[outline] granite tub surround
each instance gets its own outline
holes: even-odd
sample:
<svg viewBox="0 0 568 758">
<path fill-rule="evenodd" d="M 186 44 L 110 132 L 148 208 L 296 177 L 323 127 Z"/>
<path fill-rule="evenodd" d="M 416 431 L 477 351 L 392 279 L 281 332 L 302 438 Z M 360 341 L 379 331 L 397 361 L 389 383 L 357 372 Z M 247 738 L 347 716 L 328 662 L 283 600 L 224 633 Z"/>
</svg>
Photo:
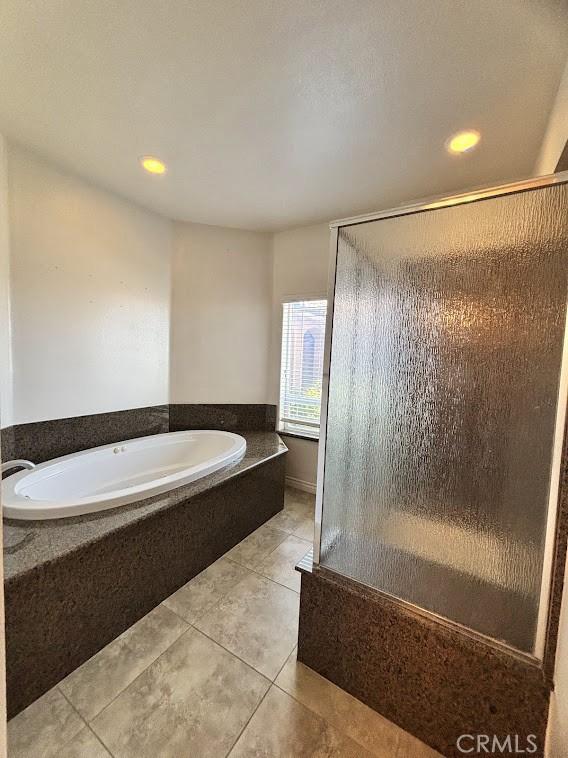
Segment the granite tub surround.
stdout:
<svg viewBox="0 0 568 758">
<path fill-rule="evenodd" d="M 246 431 L 276 431 L 276 406 L 265 404 L 170 404 L 27 423 L 2 428 L 2 460 L 26 459 L 39 463 L 64 455 L 110 443 L 173 431 L 205 429 L 239 432 Z"/>
<path fill-rule="evenodd" d="M 4 579 L 8 582 L 44 564 L 64 557 L 78 549 L 97 542 L 111 533 L 126 528 L 159 512 L 180 504 L 196 496 L 236 479 L 274 459 L 283 457 L 288 451 L 277 433 L 261 432 L 245 432 L 242 436 L 246 439 L 247 447 L 244 457 L 240 461 L 184 486 L 135 503 L 125 505 L 106 511 L 75 517 L 49 521 L 18 521 L 4 518 Z M 274 496 L 281 497 L 279 489 Z"/>
<path fill-rule="evenodd" d="M 309 569 L 309 561 L 303 560 L 300 571 L 302 576 L 298 654 L 299 660 L 373 709 L 449 758 L 462 756 L 455 743 L 460 734 L 537 735 L 540 756 L 543 750 L 548 711 L 549 689 L 542 668 L 532 661 L 502 650 L 419 614 L 385 597 L 321 568 Z"/>
<path fill-rule="evenodd" d="M 265 404 L 170 404 L 170 431 L 181 431 L 189 429 L 214 429 L 237 432 L 244 431 L 274 431 L 276 427 L 276 406 Z"/>
<path fill-rule="evenodd" d="M 115 442 L 156 434 L 169 432 L 169 409 L 167 405 L 160 405 L 126 410 L 21 424 L 2 430 L 2 460 L 9 460 L 13 458 L 26 459 L 36 463 L 41 463 L 61 456 Z M 12 435 L 12 448 L 5 447 L 4 440 L 7 435 Z"/>
<path fill-rule="evenodd" d="M 14 426 L 1 428 L 1 445 L 0 449 L 1 459 L 2 462 L 12 460 L 17 457 L 15 453 L 16 448 L 15 443 L 15 437 Z M 6 472 L 10 474 L 14 472 Z"/>
<path fill-rule="evenodd" d="M 137 621 L 283 508 L 286 447 L 275 432 L 244 432 L 248 447 L 243 460 L 190 484 L 143 501 L 102 513 L 50 522 L 5 522 L 5 585 L 8 711 L 12 717 Z"/>
</svg>

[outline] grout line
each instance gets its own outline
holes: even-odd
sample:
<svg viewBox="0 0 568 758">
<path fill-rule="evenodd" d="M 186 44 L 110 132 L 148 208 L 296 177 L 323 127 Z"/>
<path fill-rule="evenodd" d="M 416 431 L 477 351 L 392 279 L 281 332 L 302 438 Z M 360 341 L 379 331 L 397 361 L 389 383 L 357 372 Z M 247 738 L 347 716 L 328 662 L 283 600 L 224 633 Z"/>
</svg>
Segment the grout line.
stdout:
<svg viewBox="0 0 568 758">
<path fill-rule="evenodd" d="M 84 726 L 78 731 L 82 731 L 83 728 L 88 727 L 88 723 L 82 715 L 61 689 L 58 682 L 52 689 L 47 691 L 57 690 L 75 713 L 79 717 L 82 722 Z M 62 745 L 60 747 L 62 748 L 66 746 L 76 737 L 79 732 L 76 733 Z"/>
<path fill-rule="evenodd" d="M 398 758 L 402 740 L 405 736 L 409 736 L 432 750 L 435 750 L 415 736 L 405 730 L 397 724 L 373 709 L 362 701 L 352 695 L 317 672 L 307 667 L 313 674 L 325 681 L 326 685 L 330 685 L 334 688 L 338 690 L 349 699 L 355 701 L 360 705 L 369 710 L 383 721 L 385 728 L 389 728 L 393 730 L 396 741 L 395 750 L 396 748 L 395 758 Z M 272 685 L 290 697 L 296 702 L 338 731 L 360 747 L 375 755 L 370 749 L 346 732 L 337 724 L 331 721 L 325 716 L 315 710 L 278 684 L 275 679 Z M 305 665 L 298 661 L 297 664 Z"/>
<path fill-rule="evenodd" d="M 298 644 L 297 640 L 292 649 L 286 658 L 279 670 L 273 681 L 273 684 L 275 684 L 276 680 L 282 672 L 287 663 L 294 652 L 297 648 Z"/>
<path fill-rule="evenodd" d="M 189 621 L 182 616 L 175 610 L 166 605 L 165 607 L 183 621 L 196 629 L 195 624 L 211 612 L 213 612 L 221 603 L 233 590 L 236 587 L 248 577 L 243 577 L 245 578 L 240 579 L 233 585 L 231 589 L 224 593 L 216 600 L 205 610 L 194 617 L 193 621 Z M 241 568 L 248 568 L 236 563 L 235 561 L 230 561 Z M 167 598 L 159 604 L 163 606 L 169 598 Z M 181 589 L 194 580 L 189 580 L 189 582 L 183 585 Z M 248 570 L 252 572 L 253 572 L 249 569 Z"/>
<path fill-rule="evenodd" d="M 244 732 L 248 726 L 253 717 L 256 713 L 267 696 L 274 683 L 271 683 L 257 705 L 246 722 L 234 741 L 229 750 L 225 755 L 225 758 L 228 758 Z"/>
<path fill-rule="evenodd" d="M 247 541 L 250 537 L 254 535 L 261 530 L 263 530 L 266 526 L 270 526 L 269 522 L 266 522 L 263 524 L 234 546 L 231 548 L 219 558 L 228 557 L 229 553 L 234 550 Z M 291 534 L 280 528 L 271 526 L 270 528 L 276 531 L 281 532 L 284 536 L 282 540 L 276 545 L 274 549 L 284 542 Z M 238 559 L 230 558 L 233 562 L 238 563 Z M 272 552 L 270 549 L 266 555 Z"/>
<path fill-rule="evenodd" d="M 292 694 L 279 685 L 274 682 L 273 685 L 275 687 L 311 713 L 313 713 L 315 716 L 329 724 L 338 731 L 342 731 L 336 725 L 331 722 L 325 717 L 316 711 L 311 708 Z"/>
<path fill-rule="evenodd" d="M 201 634 L 235 658 L 237 659 L 257 674 L 261 676 L 270 683 L 269 687 L 274 683 L 273 679 L 257 669 L 250 663 L 246 661 L 234 652 L 227 648 L 217 640 L 216 640 L 208 634 L 197 627 L 194 627 L 196 631 Z"/>
<path fill-rule="evenodd" d="M 286 585 L 281 583 L 274 579 L 263 574 L 258 570 L 250 567 L 243 564 L 238 563 L 240 567 L 248 569 L 252 573 L 277 585 L 278 586 L 291 591 L 298 595 L 300 594 L 299 592 Z M 232 559 L 226 559 L 236 564 L 237 562 Z M 222 596 L 225 597 L 226 595 Z"/>
<path fill-rule="evenodd" d="M 70 706 L 87 726 L 87 721 L 70 700 L 60 686 L 61 682 L 59 682 L 51 689 L 56 689 L 63 697 Z"/>
<path fill-rule="evenodd" d="M 217 608 L 223 601 L 243 580 L 239 580 L 234 586 L 220 597 L 218 601 L 211 605 L 206 611 L 194 618 L 193 622 L 189 622 L 176 611 L 172 609 L 167 608 L 179 618 L 191 627 L 206 637 L 227 652 L 272 683 L 273 683 L 284 667 L 290 656 L 297 646 L 297 640 L 290 652 L 286 657 L 284 662 L 276 675 L 273 679 L 257 669 L 234 652 L 225 647 L 222 643 L 212 637 L 195 625 L 202 619 Z M 298 593 L 283 585 L 241 564 L 235 564 L 245 568 L 265 580 L 275 584 L 298 595 Z M 226 559 L 233 563 L 237 563 L 231 559 Z"/>
<path fill-rule="evenodd" d="M 235 548 L 232 548 L 218 559 L 225 558 L 230 561 L 253 572 L 254 573 L 276 584 L 299 594 L 300 592 L 274 579 L 263 574 L 256 568 L 252 568 L 248 565 L 243 564 L 237 559 L 228 555 Z M 278 527 L 273 527 L 273 528 L 286 534 L 286 537 L 271 550 L 260 558 L 260 562 L 261 564 L 271 556 L 289 537 L 293 537 L 311 546 L 313 550 L 313 540 L 311 541 L 297 535 L 292 532 L 288 532 Z M 267 522 L 258 529 L 260 529 L 269 524 L 269 522 Z M 247 539 L 248 537 L 241 541 L 236 547 Z M 309 552 L 310 548 L 307 549 L 305 555 Z"/>
<path fill-rule="evenodd" d="M 190 628 L 202 635 L 229 654 L 240 661 L 250 669 L 265 679 L 272 684 L 274 680 L 262 672 L 257 669 L 251 664 L 242 658 L 233 651 L 224 646 L 222 643 L 212 637 L 194 624 L 190 624 Z M 195 619 L 196 623 L 211 611 L 215 609 L 218 604 L 226 597 L 224 596 L 205 613 L 201 616 Z M 175 611 L 171 611 L 186 623 L 190 623 L 184 619 Z M 296 642 L 290 653 L 286 658 L 286 662 L 290 654 L 297 645 Z M 277 675 L 280 673 L 281 669 L 280 669 Z"/>
<path fill-rule="evenodd" d="M 93 716 L 91 720 L 86 722 L 92 729 L 96 736 L 99 736 L 97 730 L 92 726 L 93 722 L 133 684 L 154 664 L 177 642 L 190 632 L 195 631 L 195 627 L 189 624 L 187 629 L 183 632 L 164 650 L 152 661 L 127 685 L 108 702 L 98 713 Z M 189 623 L 183 619 L 185 624 Z M 180 618 L 178 614 L 174 614 Z"/>
<path fill-rule="evenodd" d="M 59 688 L 59 683 L 52 689 L 57 689 L 60 694 L 82 721 L 84 725 L 79 732 L 78 732 L 69 740 L 65 744 L 60 747 L 63 748 L 69 745 L 84 729 L 88 730 L 109 754 L 113 758 L 114 756 L 110 749 L 94 731 L 88 722 L 78 710 L 60 687 Z"/>
<path fill-rule="evenodd" d="M 60 690 L 64 697 L 81 716 L 88 726 L 102 711 L 122 694 L 130 685 L 133 682 L 143 673 L 176 642 L 188 631 L 192 628 L 191 624 L 172 611 L 167 606 L 163 606 L 168 612 L 172 613 L 185 624 L 188 628 L 183 630 L 174 640 L 141 670 L 132 681 L 127 684 L 106 704 L 94 715 L 88 720 L 80 714 L 80 713 L 60 687 L 61 681 L 56 685 Z M 71 672 L 69 676 L 91 660 L 97 655 L 118 640 L 123 634 L 131 629 L 154 610 L 163 605 L 160 603 L 147 614 L 133 624 L 116 638 L 110 642 L 103 648 L 86 661 Z"/>
<path fill-rule="evenodd" d="M 349 740 L 355 745 L 366 751 L 371 755 L 377 757 L 382 754 L 377 754 L 345 731 L 337 724 L 333 722 L 327 717 L 316 711 L 279 685 L 273 681 L 273 686 L 295 701 L 299 705 L 325 723 L 341 735 Z M 400 732 L 405 732 L 400 727 L 387 719 L 377 712 L 372 711 L 388 722 L 388 725 L 396 730 L 395 735 L 396 736 L 395 753 L 393 758 L 398 758 L 401 738 Z M 350 694 L 338 687 L 328 680 L 326 680 L 343 693 L 353 698 Z M 366 705 L 355 698 L 359 704 Z"/>
<path fill-rule="evenodd" d="M 348 734 L 342 729 L 322 715 L 314 710 L 278 685 L 275 682 L 271 685 L 290 698 L 296 703 L 315 717 L 329 726 L 335 731 L 351 742 L 356 746 L 359 747 L 369 753 L 370 755 L 375 756 L 376 754 L 372 752 L 366 747 Z M 398 740 L 397 738 L 396 750 L 398 751 Z"/>
<path fill-rule="evenodd" d="M 113 753 L 110 749 L 110 748 L 102 739 L 99 735 L 95 733 L 95 732 L 90 725 L 91 724 L 87 724 L 86 727 L 94 737 L 102 746 L 109 754 L 111 758 L 115 758 Z"/>
</svg>

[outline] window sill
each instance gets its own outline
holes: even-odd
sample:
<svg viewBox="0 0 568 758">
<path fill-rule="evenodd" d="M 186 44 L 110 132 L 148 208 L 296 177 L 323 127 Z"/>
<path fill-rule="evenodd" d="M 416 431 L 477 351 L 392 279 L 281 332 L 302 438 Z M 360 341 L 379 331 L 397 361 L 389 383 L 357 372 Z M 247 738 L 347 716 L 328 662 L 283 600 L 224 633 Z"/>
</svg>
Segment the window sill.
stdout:
<svg viewBox="0 0 568 758">
<path fill-rule="evenodd" d="M 287 437 L 291 437 L 317 443 L 319 442 L 319 432 L 312 435 L 307 433 L 291 431 L 277 430 L 277 432 L 280 436 Z"/>
</svg>

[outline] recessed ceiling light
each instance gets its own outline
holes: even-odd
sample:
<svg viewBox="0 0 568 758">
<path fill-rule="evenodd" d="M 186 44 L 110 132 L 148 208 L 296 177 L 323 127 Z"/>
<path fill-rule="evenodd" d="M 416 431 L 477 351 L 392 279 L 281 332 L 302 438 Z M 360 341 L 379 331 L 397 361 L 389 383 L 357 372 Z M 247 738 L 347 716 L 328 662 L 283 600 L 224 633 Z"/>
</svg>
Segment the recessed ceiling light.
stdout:
<svg viewBox="0 0 568 758">
<path fill-rule="evenodd" d="M 453 154 L 461 154 L 470 151 L 479 143 L 481 136 L 479 132 L 475 130 L 465 130 L 458 132 L 449 138 L 446 143 L 447 151 Z"/>
<path fill-rule="evenodd" d="M 142 166 L 146 171 L 152 174 L 163 174 L 167 171 L 166 166 L 161 160 L 153 156 L 147 155 L 143 156 L 139 159 Z"/>
</svg>

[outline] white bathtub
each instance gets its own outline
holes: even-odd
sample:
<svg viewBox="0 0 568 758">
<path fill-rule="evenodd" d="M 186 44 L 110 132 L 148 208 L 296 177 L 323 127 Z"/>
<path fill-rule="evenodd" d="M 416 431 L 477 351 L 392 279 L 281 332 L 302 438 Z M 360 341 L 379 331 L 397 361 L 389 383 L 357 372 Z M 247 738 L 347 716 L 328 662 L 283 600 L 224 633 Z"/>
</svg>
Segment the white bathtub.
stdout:
<svg viewBox="0 0 568 758">
<path fill-rule="evenodd" d="M 62 518 L 92 513 L 126 504 L 168 491 L 198 479 L 242 458 L 246 449 L 246 440 L 237 434 L 221 431 L 203 431 L 199 430 L 160 434 L 107 445 L 61 457 L 41 464 L 30 470 L 22 471 L 6 478 L 2 483 L 3 515 L 8 518 L 27 520 L 40 520 Z"/>
</svg>

